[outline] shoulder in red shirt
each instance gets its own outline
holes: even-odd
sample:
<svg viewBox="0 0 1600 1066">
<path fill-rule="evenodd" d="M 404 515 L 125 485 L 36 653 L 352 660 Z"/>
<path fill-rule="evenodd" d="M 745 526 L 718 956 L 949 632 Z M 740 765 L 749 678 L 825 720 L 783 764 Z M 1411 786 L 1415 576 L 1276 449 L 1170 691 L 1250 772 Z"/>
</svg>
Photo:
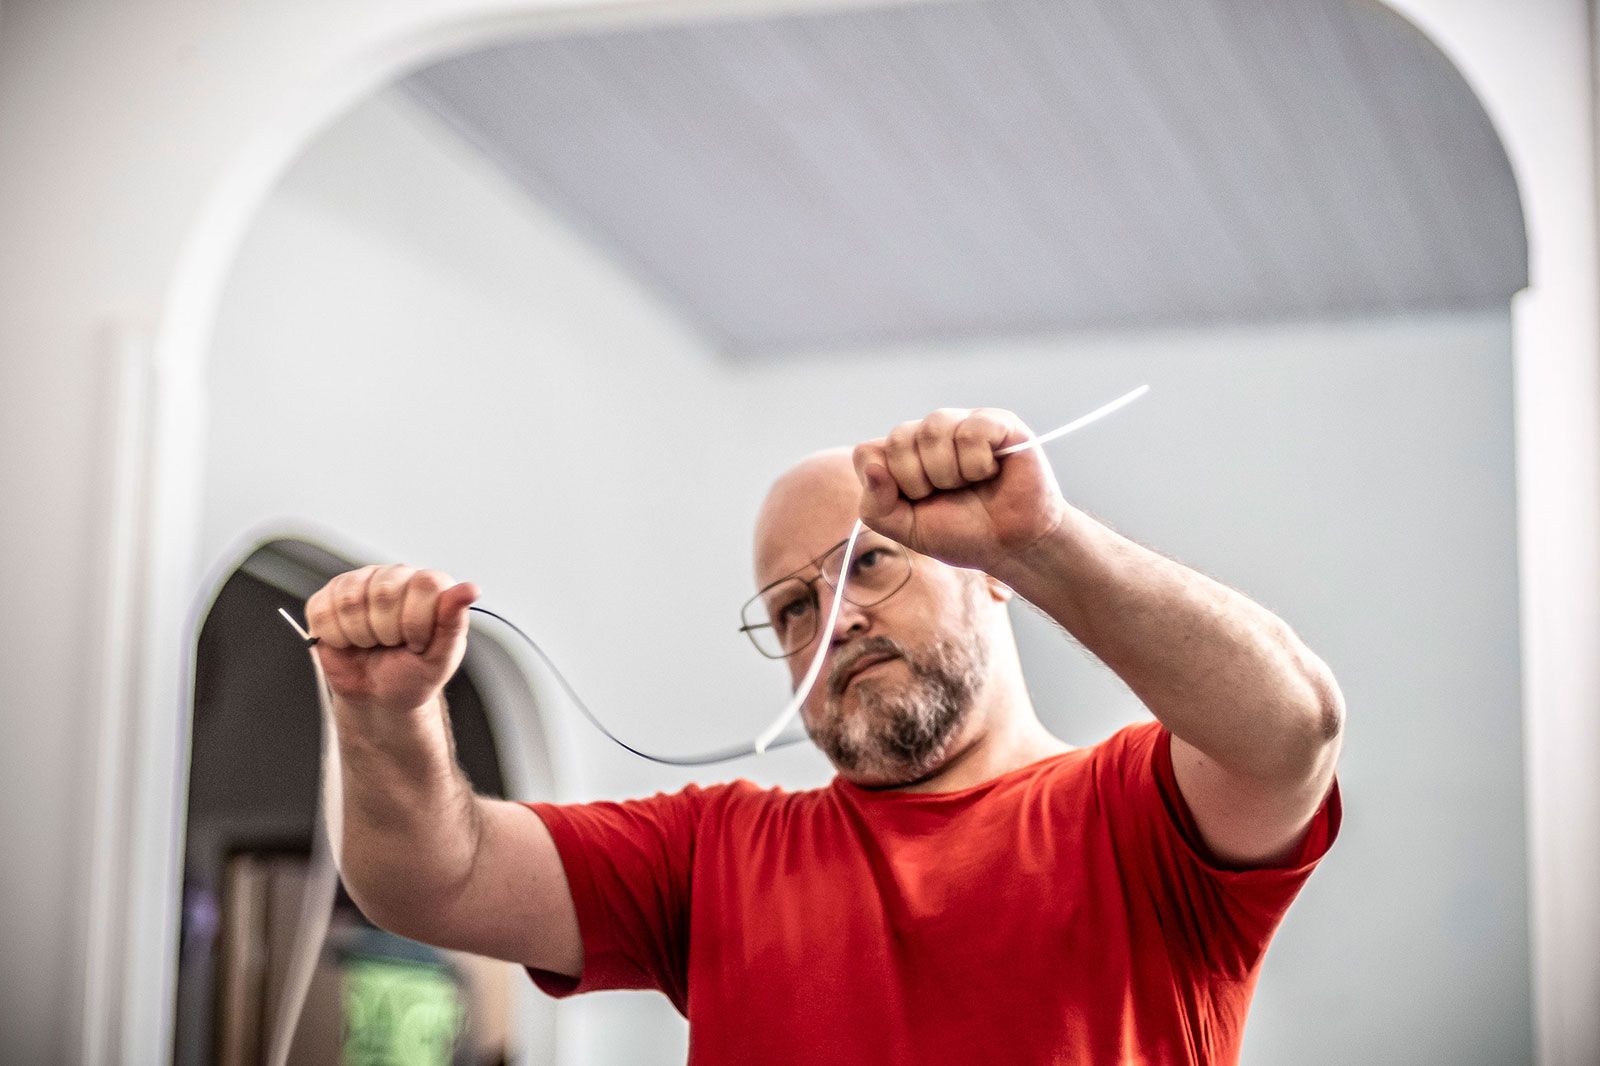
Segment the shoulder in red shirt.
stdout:
<svg viewBox="0 0 1600 1066">
<path fill-rule="evenodd" d="M 1335 785 L 1291 861 L 1279 868 L 1224 870 L 1207 855 L 1173 776 L 1167 730 L 1153 721 L 1123 729 L 1102 743 L 1048 758 L 968 789 L 944 793 L 871 792 L 837 778 L 826 788 L 794 794 L 741 781 L 621 803 L 529 805 L 548 825 L 566 868 L 586 952 L 581 980 L 531 970 L 538 986 L 555 996 L 614 987 L 663 991 L 690 1021 L 690 1061 L 705 1066 L 728 1064 L 1225 1063 L 1237 1061 L 1243 1023 L 1265 948 L 1295 895 L 1338 832 L 1341 802 Z"/>
</svg>

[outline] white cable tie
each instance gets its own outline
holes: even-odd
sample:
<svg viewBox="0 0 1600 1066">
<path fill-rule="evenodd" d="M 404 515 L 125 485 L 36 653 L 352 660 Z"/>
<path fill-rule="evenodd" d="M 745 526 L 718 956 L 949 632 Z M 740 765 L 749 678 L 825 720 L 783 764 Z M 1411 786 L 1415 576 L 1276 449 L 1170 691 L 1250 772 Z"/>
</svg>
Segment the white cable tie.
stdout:
<svg viewBox="0 0 1600 1066">
<path fill-rule="evenodd" d="M 993 453 L 998 457 L 1007 456 L 1029 448 L 1036 448 L 1046 443 L 1071 433 L 1115 412 L 1146 394 L 1151 387 L 1145 383 L 1116 399 L 1065 425 L 1040 436 L 1001 449 Z"/>
<path fill-rule="evenodd" d="M 808 670 L 792 698 L 772 724 L 757 737 L 754 748 L 756 754 L 762 754 L 781 733 L 798 712 L 814 686 L 831 643 L 833 631 L 840 611 L 855 543 L 864 527 L 859 517 L 854 524 L 845 546 L 843 560 L 827 622 L 818 635 L 818 647 Z"/>
<path fill-rule="evenodd" d="M 277 611 L 308 646 L 316 680 L 324 733 L 319 811 L 315 821 L 311 856 L 290 953 L 289 972 L 272 1018 L 267 1061 L 272 1066 L 285 1065 L 316 966 L 327 937 L 339 880 L 338 859 L 342 838 L 340 759 L 332 713 L 331 692 L 314 646 L 316 640 L 281 606 Z M 829 649 L 842 604 L 855 545 L 864 527 L 858 517 L 848 537 L 827 620 L 819 635 L 817 650 L 795 694 L 772 724 L 756 739 L 753 750 L 757 755 L 765 752 L 797 714 L 816 684 Z M 1058 439 L 1111 414 L 1148 393 L 1148 383 L 1051 432 L 997 451 L 996 456 L 1005 456 Z M 590 720 L 615 742 L 622 744 L 591 715 Z"/>
<path fill-rule="evenodd" d="M 285 608 L 279 607 L 278 612 L 298 634 L 303 640 L 308 642 L 312 639 L 310 634 L 293 618 Z"/>
<path fill-rule="evenodd" d="M 757 737 L 754 747 L 755 754 L 762 754 L 794 718 L 814 687 L 831 642 L 843 598 L 854 546 L 864 526 L 859 517 L 854 524 L 846 546 L 844 559 L 827 622 L 821 632 L 818 647 L 809 668 L 794 695 L 772 724 Z M 1048 433 L 997 451 L 995 456 L 1006 456 L 1028 448 L 1035 448 L 1085 427 L 1117 411 L 1145 395 L 1151 387 L 1144 384 L 1077 419 Z"/>
<path fill-rule="evenodd" d="M 286 1066 L 317 966 L 327 941 L 340 879 L 338 856 L 342 841 L 340 758 L 332 712 L 331 692 L 311 635 L 281 606 L 277 611 L 307 644 L 318 693 L 319 715 L 322 721 L 320 784 L 309 859 L 278 1002 L 270 1006 L 270 1026 L 264 1063 L 268 1066 Z"/>
</svg>

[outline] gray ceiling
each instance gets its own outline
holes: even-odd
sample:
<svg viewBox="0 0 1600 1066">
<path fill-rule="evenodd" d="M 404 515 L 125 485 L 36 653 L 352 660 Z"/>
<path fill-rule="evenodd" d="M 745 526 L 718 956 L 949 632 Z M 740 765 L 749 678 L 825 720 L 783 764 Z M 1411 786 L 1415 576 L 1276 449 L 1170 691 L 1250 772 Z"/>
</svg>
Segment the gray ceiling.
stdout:
<svg viewBox="0 0 1600 1066">
<path fill-rule="evenodd" d="M 1418 31 L 1379 3 L 1303 0 L 961 0 L 522 40 L 442 61 L 409 77 L 405 86 L 527 188 L 686 315 L 721 350 L 740 354 L 1092 328 L 1378 314 L 1502 304 L 1527 282 L 1526 239 L 1512 171 L 1487 117 L 1454 68 Z"/>
</svg>

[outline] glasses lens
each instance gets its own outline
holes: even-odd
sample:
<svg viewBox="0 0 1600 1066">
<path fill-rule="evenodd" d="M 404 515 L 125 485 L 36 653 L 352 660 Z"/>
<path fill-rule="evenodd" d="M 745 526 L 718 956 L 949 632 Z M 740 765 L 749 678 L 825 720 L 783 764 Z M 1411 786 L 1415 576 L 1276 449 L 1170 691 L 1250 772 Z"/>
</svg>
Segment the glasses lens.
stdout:
<svg viewBox="0 0 1600 1066">
<path fill-rule="evenodd" d="M 796 578 L 790 578 L 771 586 L 746 604 L 742 612 L 743 629 L 761 653 L 769 658 L 785 658 L 805 648 L 814 637 L 817 627 L 818 607 L 812 585 Z"/>
<path fill-rule="evenodd" d="M 911 561 L 909 553 L 904 547 L 886 540 L 863 541 L 858 539 L 846 577 L 844 599 L 859 607 L 873 606 L 899 591 L 909 580 L 911 573 Z M 820 565 L 824 579 L 835 589 L 844 563 L 844 544 L 822 560 Z"/>
</svg>

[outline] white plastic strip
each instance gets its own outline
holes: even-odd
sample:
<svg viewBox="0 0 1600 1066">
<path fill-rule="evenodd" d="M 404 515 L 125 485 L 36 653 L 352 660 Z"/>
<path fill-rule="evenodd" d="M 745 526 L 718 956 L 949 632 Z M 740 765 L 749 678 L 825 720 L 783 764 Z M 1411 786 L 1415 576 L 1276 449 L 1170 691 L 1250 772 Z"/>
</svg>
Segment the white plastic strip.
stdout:
<svg viewBox="0 0 1600 1066">
<path fill-rule="evenodd" d="M 859 517 L 854 523 L 843 553 L 843 561 L 826 623 L 818 633 L 818 646 L 808 669 L 794 695 L 772 724 L 757 737 L 754 747 L 756 754 L 764 753 L 799 711 L 815 684 L 831 644 L 831 637 L 837 622 L 855 544 L 864 527 Z"/>
<path fill-rule="evenodd" d="M 278 611 L 308 646 L 316 678 L 324 729 L 320 813 L 313 831 L 312 851 L 282 997 L 273 1014 L 267 1066 L 285 1066 L 310 985 L 330 924 L 339 881 L 338 858 L 342 833 L 342 780 L 330 691 L 310 634 L 284 609 Z M 848 537 L 830 609 L 811 662 L 794 695 L 774 721 L 754 742 L 753 753 L 765 753 L 798 713 L 820 676 L 842 605 L 855 544 L 864 527 L 858 517 Z M 1052 432 L 995 452 L 999 457 L 1036 447 L 1071 433 L 1117 411 L 1148 393 L 1149 385 L 1143 385 Z M 622 743 L 584 708 L 585 715 L 612 740 Z M 544 658 L 544 653 L 519 629 L 515 630 Z M 562 677 L 561 681 L 580 708 L 582 704 Z"/>
<path fill-rule="evenodd" d="M 1035 448 L 1076 431 L 1117 411 L 1140 398 L 1148 392 L 1150 387 L 1147 383 L 1067 424 L 1040 436 L 996 451 L 994 455 L 1002 457 L 1013 454 L 1029 448 Z"/>
<path fill-rule="evenodd" d="M 858 518 L 852 528 L 827 622 L 819 633 L 818 646 L 811 665 L 793 697 L 772 724 L 759 735 L 755 743 L 755 752 L 760 755 L 778 737 L 798 713 L 814 686 L 829 648 L 843 597 L 855 542 L 864 526 Z M 1007 456 L 1029 448 L 1035 448 L 1085 427 L 1117 411 L 1140 398 L 1149 391 L 1150 386 L 1145 384 L 1069 423 L 1043 435 L 996 451 L 995 456 Z"/>
<path fill-rule="evenodd" d="M 265 1062 L 267 1066 L 287 1066 L 290 1051 L 314 973 L 324 947 L 337 895 L 340 873 L 338 867 L 342 829 L 342 786 L 339 755 L 328 685 L 315 646 L 308 648 L 316 679 L 322 723 L 323 743 L 321 795 L 313 828 L 312 845 L 282 992 L 272 1014 L 272 1025 Z M 281 607 L 279 612 L 308 643 L 311 636 Z"/>
</svg>

